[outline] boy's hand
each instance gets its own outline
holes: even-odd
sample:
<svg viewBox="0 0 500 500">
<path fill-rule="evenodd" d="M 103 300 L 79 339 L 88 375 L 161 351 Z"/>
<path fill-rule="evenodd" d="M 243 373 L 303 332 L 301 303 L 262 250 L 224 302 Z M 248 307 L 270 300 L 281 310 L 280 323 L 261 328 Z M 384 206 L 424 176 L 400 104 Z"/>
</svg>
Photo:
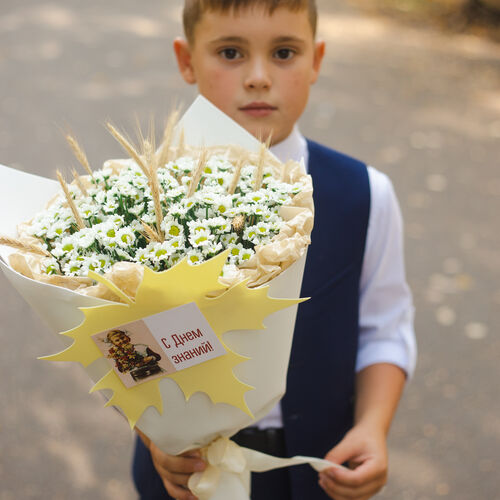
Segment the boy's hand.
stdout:
<svg viewBox="0 0 500 500">
<path fill-rule="evenodd" d="M 177 456 L 166 454 L 160 449 L 143 434 L 137 428 L 136 430 L 150 451 L 154 467 L 160 476 L 167 492 L 173 498 L 177 500 L 198 500 L 189 490 L 187 484 L 192 473 L 202 471 L 206 468 L 206 464 L 201 458 L 200 450 L 191 450 L 181 455 Z"/>
<path fill-rule="evenodd" d="M 388 460 L 387 455 L 386 437 L 383 430 L 359 424 L 346 434 L 343 440 L 327 454 L 325 458 L 337 464 L 349 463 L 351 470 L 345 470 L 334 468 L 321 472 L 319 484 L 332 499 L 339 500 L 367 500 L 380 491 L 387 481 Z"/>
</svg>

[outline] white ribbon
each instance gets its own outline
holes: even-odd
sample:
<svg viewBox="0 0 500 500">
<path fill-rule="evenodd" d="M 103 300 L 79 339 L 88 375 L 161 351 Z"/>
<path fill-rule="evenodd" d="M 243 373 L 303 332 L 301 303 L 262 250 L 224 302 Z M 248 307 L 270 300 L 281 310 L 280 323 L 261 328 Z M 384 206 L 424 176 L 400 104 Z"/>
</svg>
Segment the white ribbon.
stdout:
<svg viewBox="0 0 500 500">
<path fill-rule="evenodd" d="M 285 467 L 304 464 L 310 464 L 315 470 L 319 472 L 331 467 L 340 468 L 344 467 L 322 459 L 302 456 L 296 456 L 288 459 L 275 457 L 240 446 L 228 438 L 218 438 L 202 450 L 202 455 L 207 463 L 206 471 L 195 473 L 191 476 L 188 483 L 189 489 L 201 500 L 250 500 L 250 478 L 251 472 L 262 472 Z"/>
</svg>

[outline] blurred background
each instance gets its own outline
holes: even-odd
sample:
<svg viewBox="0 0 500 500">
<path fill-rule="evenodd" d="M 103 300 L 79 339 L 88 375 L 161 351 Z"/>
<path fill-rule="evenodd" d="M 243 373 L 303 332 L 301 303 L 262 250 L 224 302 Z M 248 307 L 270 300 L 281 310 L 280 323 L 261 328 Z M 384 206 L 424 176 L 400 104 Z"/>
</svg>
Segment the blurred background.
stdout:
<svg viewBox="0 0 500 500">
<path fill-rule="evenodd" d="M 356 1 L 320 0 L 321 31 L 328 48 L 323 70 L 301 124 L 305 135 L 371 163 L 392 177 L 406 222 L 406 251 L 408 275 L 417 308 L 416 326 L 420 356 L 414 380 L 409 384 L 390 435 L 390 483 L 377 498 L 395 500 L 468 499 L 500 500 L 498 469 L 500 453 L 500 337 L 500 237 L 498 217 L 500 210 L 500 2 L 496 0 L 362 0 Z M 189 105 L 196 93 L 179 78 L 171 50 L 173 36 L 180 35 L 181 0 L 137 2 L 130 0 L 87 1 L 71 0 L 0 0 L 0 164 L 53 178 L 56 168 L 67 169 L 75 163 L 60 131 L 70 128 L 84 146 L 95 169 L 106 159 L 123 155 L 102 124 L 109 118 L 132 132 L 136 116 L 145 121 L 153 113 L 160 125 L 175 102 Z M 111 409 L 103 409 L 100 396 L 87 394 L 91 384 L 77 365 L 43 363 L 35 357 L 58 351 L 59 343 L 0 275 L 0 381 L 0 499 L 136 499 L 129 472 L 133 438 L 126 423 Z"/>
</svg>

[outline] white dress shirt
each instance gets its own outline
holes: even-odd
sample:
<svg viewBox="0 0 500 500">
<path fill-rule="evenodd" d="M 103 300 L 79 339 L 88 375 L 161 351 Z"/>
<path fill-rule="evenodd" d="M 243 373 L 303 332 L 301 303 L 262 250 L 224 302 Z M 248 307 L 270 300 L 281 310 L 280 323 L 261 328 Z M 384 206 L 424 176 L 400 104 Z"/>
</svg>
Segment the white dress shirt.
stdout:
<svg viewBox="0 0 500 500">
<path fill-rule="evenodd" d="M 403 238 L 403 227 L 400 209 L 392 184 L 387 176 L 372 167 L 368 167 L 371 198 L 371 202 L 365 251 L 360 282 L 360 312 L 359 321 L 360 329 L 356 368 L 357 373 L 368 366 L 378 363 L 390 363 L 398 366 L 406 372 L 408 379 L 412 376 L 415 368 L 417 352 L 413 324 L 413 315 L 414 311 L 411 293 L 406 282 L 404 263 Z M 296 126 L 287 139 L 270 149 L 282 162 L 291 159 L 298 161 L 302 158 L 307 166 L 309 154 L 306 141 Z M 279 403 L 268 415 L 255 424 L 260 428 L 283 427 L 281 408 Z"/>
</svg>

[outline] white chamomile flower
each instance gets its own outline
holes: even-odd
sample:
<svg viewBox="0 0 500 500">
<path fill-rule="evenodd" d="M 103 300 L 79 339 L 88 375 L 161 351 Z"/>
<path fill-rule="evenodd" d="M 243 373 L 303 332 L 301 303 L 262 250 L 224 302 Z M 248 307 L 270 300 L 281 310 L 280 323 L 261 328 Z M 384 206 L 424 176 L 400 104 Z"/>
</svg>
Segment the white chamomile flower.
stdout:
<svg viewBox="0 0 500 500">
<path fill-rule="evenodd" d="M 89 260 L 90 263 L 88 268 L 97 271 L 106 271 L 112 266 L 113 262 L 110 256 L 103 254 L 94 254 Z"/>
<path fill-rule="evenodd" d="M 189 265 L 196 265 L 201 263 L 204 259 L 202 252 L 198 250 L 190 250 L 186 252 L 187 261 Z"/>
<path fill-rule="evenodd" d="M 190 221 L 187 223 L 190 234 L 192 234 L 198 232 L 203 232 L 209 230 L 209 226 L 207 222 L 207 220 L 196 220 L 194 221 Z"/>
<path fill-rule="evenodd" d="M 172 252 L 170 245 L 166 242 L 161 243 L 157 242 L 153 244 L 153 248 L 150 252 L 150 259 L 154 262 L 166 261 Z"/>
<path fill-rule="evenodd" d="M 172 267 L 180 262 L 184 256 L 180 253 L 173 253 L 169 258 L 167 262 L 168 262 L 168 266 L 169 268 Z"/>
<path fill-rule="evenodd" d="M 71 235 L 72 236 L 67 236 L 62 239 L 60 245 L 61 245 L 61 249 L 64 253 L 68 253 L 72 252 L 76 250 L 78 246 L 76 242 L 75 241 L 75 237 Z"/>
<path fill-rule="evenodd" d="M 156 222 L 156 218 L 153 210 L 148 212 L 144 213 L 141 218 L 144 222 L 150 225 L 155 224 Z"/>
<path fill-rule="evenodd" d="M 268 235 L 270 230 L 270 226 L 268 223 L 264 222 L 259 222 L 255 227 L 254 225 L 256 233 L 260 236 L 266 236 Z"/>
<path fill-rule="evenodd" d="M 233 207 L 233 203 L 232 196 L 228 195 L 227 196 L 221 195 L 219 195 L 216 200 L 214 204 L 214 207 L 217 212 L 222 215 L 226 215 L 226 212 L 232 208 Z"/>
<path fill-rule="evenodd" d="M 63 266 L 63 271 L 65 275 L 70 276 L 78 276 L 84 274 L 88 270 L 84 269 L 82 271 L 82 267 L 84 267 L 84 263 L 75 259 L 72 259 Z"/>
<path fill-rule="evenodd" d="M 249 226 L 244 229 L 243 235 L 243 239 L 250 242 L 256 245 L 259 241 L 259 235 L 258 235 L 256 226 Z"/>
<path fill-rule="evenodd" d="M 144 263 L 148 260 L 149 256 L 150 253 L 148 248 L 146 247 L 147 248 L 142 248 L 138 249 L 133 259 L 136 262 L 140 263 Z"/>
<path fill-rule="evenodd" d="M 174 237 L 167 240 L 171 248 L 175 251 L 180 251 L 185 249 L 185 240 L 184 236 L 177 236 L 179 237 Z"/>
<path fill-rule="evenodd" d="M 208 245 L 204 246 L 202 251 L 204 256 L 207 257 L 211 257 L 216 255 L 222 251 L 223 247 L 221 243 L 219 242 L 211 241 Z"/>
<path fill-rule="evenodd" d="M 116 234 L 116 240 L 119 246 L 123 248 L 128 248 L 135 242 L 136 238 L 134 231 L 128 227 L 123 227 L 118 230 Z"/>
<path fill-rule="evenodd" d="M 66 232 L 69 227 L 69 226 L 66 222 L 62 221 L 57 221 L 49 226 L 49 227 L 46 231 L 46 237 L 49 239 L 54 239 L 61 236 Z"/>
<path fill-rule="evenodd" d="M 90 247 L 95 241 L 97 232 L 92 228 L 85 228 L 74 234 L 74 240 L 76 245 L 80 248 L 86 249 Z"/>
<path fill-rule="evenodd" d="M 238 243 L 239 244 L 234 244 L 228 245 L 229 251 L 229 259 L 231 263 L 237 264 L 238 263 L 240 259 L 240 255 L 243 250 L 245 250 L 242 244 Z"/>
<path fill-rule="evenodd" d="M 197 231 L 193 233 L 189 237 L 189 241 L 194 248 L 205 247 L 209 245 L 213 241 L 213 237 L 208 229 L 206 229 L 201 231 Z"/>
<path fill-rule="evenodd" d="M 182 224 L 179 223 L 175 220 L 171 220 L 167 221 L 167 219 L 164 219 L 161 226 L 162 229 L 168 237 L 175 237 L 182 236 L 184 232 L 184 228 Z"/>
<path fill-rule="evenodd" d="M 59 270 L 59 266 L 56 259 L 52 258 L 49 258 L 44 260 L 44 261 L 41 265 L 41 271 L 43 274 L 52 275 L 58 274 Z"/>
<path fill-rule="evenodd" d="M 171 205 L 169 209 L 169 214 L 175 218 L 179 218 L 184 217 L 188 210 L 188 208 L 181 203 L 176 203 L 172 205 Z"/>
<path fill-rule="evenodd" d="M 227 248 L 229 246 L 237 243 L 239 239 L 239 235 L 234 232 L 230 232 L 232 233 L 227 233 L 223 234 L 219 237 L 219 241 L 223 244 L 223 246 Z"/>
<path fill-rule="evenodd" d="M 248 249 L 244 249 L 240 252 L 239 257 L 239 263 L 242 264 L 250 260 L 255 253 L 255 251 L 249 248 Z"/>
</svg>

